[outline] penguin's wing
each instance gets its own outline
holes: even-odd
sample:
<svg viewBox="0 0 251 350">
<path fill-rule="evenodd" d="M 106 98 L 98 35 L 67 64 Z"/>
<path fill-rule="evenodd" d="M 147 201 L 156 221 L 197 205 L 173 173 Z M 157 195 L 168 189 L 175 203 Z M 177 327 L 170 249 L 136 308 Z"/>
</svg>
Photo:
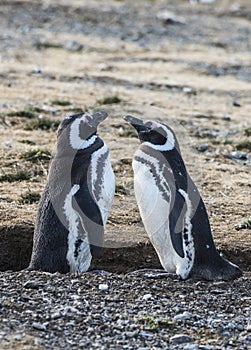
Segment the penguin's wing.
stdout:
<svg viewBox="0 0 251 350">
<path fill-rule="evenodd" d="M 74 209 L 78 215 L 80 219 L 82 230 L 80 228 L 80 234 L 87 234 L 92 256 L 98 256 L 103 246 L 104 236 L 104 228 L 101 213 L 99 208 L 92 195 L 91 194 L 87 185 L 83 185 L 79 187 L 78 191 L 74 194 L 72 204 Z"/>
<path fill-rule="evenodd" d="M 169 217 L 169 226 L 171 239 L 173 246 L 173 247 L 178 255 L 183 258 L 185 256 L 183 248 L 183 234 L 185 226 L 185 222 L 186 204 L 184 197 L 176 190 L 175 193 L 175 197 L 173 201 L 172 202 L 172 208 Z"/>
</svg>

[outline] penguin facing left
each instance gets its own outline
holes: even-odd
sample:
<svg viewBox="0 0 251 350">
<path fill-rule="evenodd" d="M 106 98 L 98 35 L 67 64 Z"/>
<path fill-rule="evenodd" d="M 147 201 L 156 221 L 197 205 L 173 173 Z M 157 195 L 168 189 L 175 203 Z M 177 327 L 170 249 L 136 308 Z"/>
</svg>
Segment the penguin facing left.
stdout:
<svg viewBox="0 0 251 350">
<path fill-rule="evenodd" d="M 110 160 L 109 149 L 103 141 L 97 134 L 97 126 L 108 117 L 107 113 L 102 111 L 92 114 L 78 114 L 67 117 L 61 123 L 58 129 L 56 154 L 50 166 L 47 183 L 39 204 L 34 234 L 32 255 L 28 270 L 39 270 L 52 273 L 57 272 L 63 273 L 72 272 L 81 273 L 87 271 L 90 266 L 92 258 L 100 253 L 104 239 L 104 230 L 112 203 L 115 190 L 115 179 Z"/>
<path fill-rule="evenodd" d="M 226 260 L 217 252 L 213 239 L 206 209 L 198 190 L 188 173 L 181 155 L 177 138 L 172 129 L 166 125 L 153 121 L 144 122 L 140 119 L 129 116 L 123 118 L 136 129 L 141 144 L 135 154 L 132 164 L 134 172 L 134 189 L 137 202 L 146 231 L 157 253 L 163 268 L 170 273 L 175 273 L 182 279 L 192 277 L 209 280 L 230 280 L 240 277 L 242 273 L 239 267 Z"/>
</svg>

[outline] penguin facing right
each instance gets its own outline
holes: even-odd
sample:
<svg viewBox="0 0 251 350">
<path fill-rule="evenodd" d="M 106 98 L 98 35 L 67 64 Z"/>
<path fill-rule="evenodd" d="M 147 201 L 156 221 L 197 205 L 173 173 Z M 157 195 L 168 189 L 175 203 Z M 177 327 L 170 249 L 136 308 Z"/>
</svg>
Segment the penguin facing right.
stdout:
<svg viewBox="0 0 251 350">
<path fill-rule="evenodd" d="M 57 135 L 57 147 L 55 156 L 50 166 L 48 180 L 39 205 L 33 241 L 33 247 L 31 259 L 28 270 L 39 270 L 52 273 L 57 272 L 63 273 L 72 272 L 81 273 L 87 271 L 91 263 L 92 257 L 97 256 L 103 246 L 104 230 L 115 192 L 115 178 L 110 162 L 109 150 L 103 141 L 97 134 L 97 126 L 108 117 L 107 112 L 97 112 L 92 115 L 88 114 L 78 114 L 67 117 L 60 124 Z"/>
<path fill-rule="evenodd" d="M 239 267 L 224 259 L 217 251 L 213 239 L 206 209 L 198 190 L 188 173 L 181 155 L 177 139 L 173 131 L 167 126 L 154 121 L 145 122 L 130 115 L 123 118 L 136 129 L 141 143 L 134 156 L 132 164 L 134 173 L 134 187 L 136 199 L 146 231 L 157 253 L 163 267 L 167 272 L 176 274 L 182 279 L 192 278 L 210 280 L 230 280 L 240 277 L 242 273 Z"/>
</svg>

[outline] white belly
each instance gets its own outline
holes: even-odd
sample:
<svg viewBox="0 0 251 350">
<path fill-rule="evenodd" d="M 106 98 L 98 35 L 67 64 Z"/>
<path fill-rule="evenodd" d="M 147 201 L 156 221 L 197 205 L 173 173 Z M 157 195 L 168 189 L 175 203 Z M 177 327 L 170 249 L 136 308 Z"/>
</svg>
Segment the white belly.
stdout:
<svg viewBox="0 0 251 350">
<path fill-rule="evenodd" d="M 133 162 L 134 178 L 134 185 L 135 195 L 145 229 L 157 253 L 163 268 L 170 273 L 176 273 L 185 279 L 189 273 L 187 266 L 188 262 L 186 258 L 182 258 L 178 255 L 173 247 L 170 234 L 169 225 L 170 201 L 164 199 L 157 185 L 154 177 L 148 166 L 145 165 L 141 162 L 134 160 Z M 170 198 L 171 195 L 170 190 L 167 194 Z M 168 188 L 168 184 L 166 183 L 164 188 Z"/>
<path fill-rule="evenodd" d="M 96 201 L 101 213 L 104 227 L 106 224 L 113 200 L 115 191 L 115 177 L 111 165 L 110 160 L 110 156 L 104 158 L 104 155 L 107 153 L 108 149 L 105 144 L 104 146 L 93 154 L 92 159 L 90 172 L 93 196 L 95 201 Z"/>
<path fill-rule="evenodd" d="M 89 243 L 87 234 L 85 231 L 85 237 L 81 236 L 82 243 L 79 248 L 77 257 L 73 256 L 76 248 L 76 241 L 81 237 L 78 237 L 79 227 L 81 225 L 81 221 L 78 214 L 74 209 L 72 205 L 73 196 L 76 194 L 79 189 L 79 185 L 75 184 L 69 193 L 66 197 L 64 205 L 64 210 L 69 226 L 68 243 L 67 260 L 69 264 L 71 273 L 77 272 L 81 273 L 87 271 L 91 263 L 92 257 Z"/>
</svg>

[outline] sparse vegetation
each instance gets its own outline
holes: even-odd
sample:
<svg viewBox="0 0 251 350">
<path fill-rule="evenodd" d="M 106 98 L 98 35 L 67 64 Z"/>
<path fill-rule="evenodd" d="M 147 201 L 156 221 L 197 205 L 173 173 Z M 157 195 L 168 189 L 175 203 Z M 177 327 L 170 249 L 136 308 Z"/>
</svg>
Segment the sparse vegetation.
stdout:
<svg viewBox="0 0 251 350">
<path fill-rule="evenodd" d="M 59 99 L 51 101 L 52 106 L 53 105 L 64 106 L 70 106 L 71 104 L 71 102 L 66 100 L 57 100 Z"/>
<path fill-rule="evenodd" d="M 247 137 L 251 136 L 251 127 L 248 127 L 250 128 L 246 128 L 244 131 L 244 133 Z"/>
<path fill-rule="evenodd" d="M 36 49 L 40 50 L 43 49 L 47 49 L 51 48 L 58 49 L 63 47 L 63 45 L 61 44 L 49 42 L 47 41 L 43 42 L 41 41 L 37 41 L 35 44 Z"/>
<path fill-rule="evenodd" d="M 236 149 L 238 150 L 242 150 L 245 149 L 249 151 L 251 151 L 251 141 L 247 140 L 245 140 L 240 142 L 236 145 Z"/>
<path fill-rule="evenodd" d="M 129 195 L 129 190 L 126 189 L 124 185 L 121 185 L 117 184 L 115 188 L 115 193 L 122 195 Z"/>
<path fill-rule="evenodd" d="M 167 328 L 173 325 L 173 323 L 170 319 L 166 318 L 167 319 L 159 318 L 155 318 L 149 315 L 146 316 L 140 319 L 140 322 L 144 324 L 144 326 L 151 329 L 152 330 L 156 330 L 159 328 Z"/>
<path fill-rule="evenodd" d="M 51 120 L 47 118 L 43 118 L 39 119 L 33 120 L 25 125 L 24 129 L 27 130 L 37 130 L 39 129 L 49 131 L 56 131 L 60 123 L 60 121 L 56 120 Z"/>
<path fill-rule="evenodd" d="M 18 198 L 18 202 L 22 204 L 31 204 L 39 202 L 41 196 L 40 195 L 38 192 L 33 192 L 29 191 L 23 194 Z"/>
<path fill-rule="evenodd" d="M 115 95 L 114 96 L 106 97 L 98 102 L 101 104 L 117 104 L 122 102 L 121 98 L 119 96 Z"/>
<path fill-rule="evenodd" d="M 7 114 L 7 116 L 12 117 L 19 117 L 31 119 L 37 117 L 37 115 L 35 111 L 29 110 L 21 110 L 19 111 L 14 111 Z"/>
<path fill-rule="evenodd" d="M 39 149 L 41 150 L 32 150 L 22 153 L 20 157 L 22 159 L 26 159 L 24 160 L 30 161 L 34 163 L 43 162 L 41 163 L 48 162 L 51 158 L 51 152 L 47 150 L 43 150 Z"/>
<path fill-rule="evenodd" d="M 235 227 L 236 230 L 238 231 L 244 229 L 251 229 L 251 215 L 247 220 L 242 222 Z"/>
<path fill-rule="evenodd" d="M 36 143 L 34 141 L 27 139 L 23 139 L 25 140 L 21 140 L 18 142 L 25 144 L 31 145 L 35 145 Z"/>
<path fill-rule="evenodd" d="M 30 180 L 31 178 L 31 173 L 28 171 L 23 170 L 19 170 L 17 171 L 12 173 L 8 173 L 1 175 L 0 176 L 0 182 L 10 182 L 10 183 L 18 181 Z"/>
<path fill-rule="evenodd" d="M 119 136 L 122 137 L 126 137 L 137 138 L 138 136 L 137 132 L 133 129 L 125 128 L 120 128 L 119 131 Z"/>
</svg>

